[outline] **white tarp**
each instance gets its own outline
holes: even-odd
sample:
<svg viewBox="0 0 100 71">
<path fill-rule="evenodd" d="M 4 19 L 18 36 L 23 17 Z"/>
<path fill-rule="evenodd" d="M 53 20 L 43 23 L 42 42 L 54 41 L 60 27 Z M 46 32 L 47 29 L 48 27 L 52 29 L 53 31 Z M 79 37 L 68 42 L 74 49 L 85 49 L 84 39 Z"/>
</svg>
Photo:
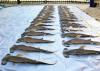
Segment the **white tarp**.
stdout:
<svg viewBox="0 0 100 71">
<path fill-rule="evenodd" d="M 54 6 L 55 10 L 54 9 L 54 14 L 53 14 L 55 18 L 53 19 L 54 23 L 47 23 L 49 24 L 53 24 L 52 28 L 56 29 L 52 31 L 45 31 L 47 32 L 55 34 L 55 35 L 47 37 L 46 36 L 40 37 L 35 37 L 38 38 L 42 38 L 55 41 L 55 43 L 51 44 L 26 44 L 29 45 L 33 46 L 42 47 L 51 50 L 51 49 L 55 50 L 55 53 L 51 54 L 39 53 L 35 53 L 17 52 L 13 53 L 13 55 L 20 54 L 20 55 L 28 57 L 33 59 L 48 60 L 56 61 L 57 63 L 54 65 L 42 65 L 18 64 L 9 63 L 6 65 L 0 65 L 0 71 L 99 71 L 100 69 L 100 57 L 99 55 L 95 56 L 79 56 L 81 57 L 76 56 L 72 56 L 69 58 L 65 58 L 63 55 L 63 49 L 66 47 L 62 45 L 63 38 L 62 40 L 61 34 L 62 34 L 59 20 L 58 7 L 59 6 Z M 2 58 L 6 53 L 9 53 L 9 48 L 15 43 L 18 38 L 20 38 L 20 35 L 24 32 L 25 28 L 29 26 L 31 21 L 34 19 L 43 7 L 44 6 L 19 6 L 15 7 L 11 7 L 3 9 L 0 12 L 0 40 L 2 40 L 0 46 L 0 63 Z M 81 33 L 86 33 L 100 36 L 99 34 L 100 28 L 100 23 L 98 22 L 93 18 L 89 16 L 83 12 L 78 8 L 74 6 L 68 6 L 69 9 L 70 7 L 70 11 L 74 13 L 72 14 L 75 14 L 79 21 L 79 23 L 84 25 L 88 28 L 83 30 L 85 31 Z M 78 46 L 72 46 L 68 48 L 70 49 L 74 49 L 80 47 Z M 95 49 L 96 50 L 95 48 L 91 48 L 95 46 L 87 45 L 87 48 Z M 99 36 L 98 38 L 92 38 L 92 40 L 96 40 L 100 41 L 100 40 Z M 19 44 L 23 44 L 25 43 L 21 43 Z M 98 50 L 100 48 L 96 49 Z M 67 40 L 70 38 L 66 39 Z M 96 46 L 98 47 L 100 46 Z"/>
</svg>

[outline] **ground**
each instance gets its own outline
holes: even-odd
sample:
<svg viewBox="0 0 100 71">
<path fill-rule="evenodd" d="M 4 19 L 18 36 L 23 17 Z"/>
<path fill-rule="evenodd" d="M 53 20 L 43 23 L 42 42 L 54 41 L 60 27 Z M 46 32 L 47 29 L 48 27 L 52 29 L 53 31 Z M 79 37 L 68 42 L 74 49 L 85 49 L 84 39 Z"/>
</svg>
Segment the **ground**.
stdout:
<svg viewBox="0 0 100 71">
<path fill-rule="evenodd" d="M 86 13 L 92 17 L 93 17 L 98 21 L 100 21 L 100 7 L 89 7 L 89 4 L 75 4 L 72 6 L 77 6 L 78 7 Z"/>
<path fill-rule="evenodd" d="M 100 21 L 100 7 L 89 7 L 89 5 L 78 5 L 78 7 L 89 15 L 93 17 L 98 21 Z"/>
</svg>

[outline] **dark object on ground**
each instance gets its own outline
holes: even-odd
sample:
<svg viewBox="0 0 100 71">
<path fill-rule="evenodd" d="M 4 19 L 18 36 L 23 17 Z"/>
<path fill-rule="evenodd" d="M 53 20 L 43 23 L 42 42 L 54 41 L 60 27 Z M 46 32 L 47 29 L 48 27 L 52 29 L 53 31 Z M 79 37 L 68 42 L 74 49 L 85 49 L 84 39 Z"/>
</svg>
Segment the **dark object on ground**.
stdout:
<svg viewBox="0 0 100 71">
<path fill-rule="evenodd" d="M 22 2 L 19 0 L 17 0 L 17 4 L 20 4 Z"/>
<path fill-rule="evenodd" d="M 90 7 L 96 7 L 97 3 L 94 2 L 94 0 L 90 0 Z"/>
</svg>

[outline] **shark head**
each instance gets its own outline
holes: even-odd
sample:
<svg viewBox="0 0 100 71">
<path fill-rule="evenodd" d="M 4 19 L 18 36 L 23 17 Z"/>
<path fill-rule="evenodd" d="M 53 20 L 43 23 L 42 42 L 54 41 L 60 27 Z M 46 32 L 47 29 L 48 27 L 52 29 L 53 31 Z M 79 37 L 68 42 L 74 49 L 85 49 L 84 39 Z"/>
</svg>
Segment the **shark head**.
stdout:
<svg viewBox="0 0 100 71">
<path fill-rule="evenodd" d="M 64 48 L 63 53 L 64 57 L 69 58 L 69 53 L 67 48 Z"/>
</svg>

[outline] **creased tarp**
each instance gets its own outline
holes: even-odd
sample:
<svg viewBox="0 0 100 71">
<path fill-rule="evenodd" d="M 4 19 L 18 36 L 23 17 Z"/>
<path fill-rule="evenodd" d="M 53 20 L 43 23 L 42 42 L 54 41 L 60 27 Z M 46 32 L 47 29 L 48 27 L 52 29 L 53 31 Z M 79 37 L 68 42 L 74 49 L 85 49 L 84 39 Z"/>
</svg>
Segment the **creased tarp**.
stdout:
<svg viewBox="0 0 100 71">
<path fill-rule="evenodd" d="M 41 10 L 42 10 L 43 6 L 17 6 L 15 7 L 11 7 L 0 10 L 0 40 L 1 38 L 0 47 L 0 63 L 1 65 L 1 60 L 5 54 L 9 53 L 9 48 L 13 45 L 14 45 L 17 39 L 21 37 L 21 33 L 23 33 L 27 27 L 31 24 L 30 22 L 36 17 Z M 0 64 L 0 66 L 0 71 L 2 68 Z"/>
<path fill-rule="evenodd" d="M 68 71 L 99 71 L 100 61 L 100 55 L 97 55 L 93 56 L 79 56 L 81 57 L 74 56 L 70 57 L 72 58 L 67 59 L 68 63 L 68 67 L 67 68 Z M 74 16 L 75 14 L 78 19 L 80 21 L 78 22 L 86 26 L 88 28 L 85 28 L 83 32 L 79 32 L 82 33 L 87 33 L 88 34 L 100 36 L 99 33 L 100 27 L 99 29 L 100 25 L 100 22 L 96 21 L 96 20 L 85 13 L 80 10 L 79 8 L 72 6 L 68 6 L 69 9 L 70 7 L 70 11 L 73 12 Z M 100 50 L 100 46 L 98 44 L 97 46 L 93 45 L 87 45 L 85 49 L 97 50 L 98 52 Z M 92 40 L 96 41 L 100 41 L 100 37 L 96 37 L 98 38 L 91 38 Z M 76 46 L 72 45 L 71 48 L 68 49 L 73 49 L 81 47 L 76 45 L 74 45 Z M 90 38 L 86 38 L 89 39 L 90 39 Z"/>
<path fill-rule="evenodd" d="M 56 29 L 52 31 L 45 31 L 48 32 L 55 34 L 54 36 L 44 37 L 46 36 L 38 37 L 35 38 L 42 38 L 55 41 L 55 43 L 53 44 L 33 44 L 27 44 L 33 46 L 37 46 L 42 47 L 47 49 L 47 48 L 51 50 L 52 49 L 56 50 L 57 51 L 53 54 L 36 53 L 32 53 L 16 52 L 12 55 L 20 54 L 19 53 L 24 56 L 33 58 L 34 59 L 41 59 L 45 60 L 48 59 L 52 60 L 56 60 L 58 62 L 54 65 L 42 65 L 20 64 L 16 64 L 8 63 L 7 65 L 1 66 L 0 67 L 1 70 L 6 71 L 39 71 L 99 71 L 100 61 L 100 56 L 82 56 L 78 57 L 76 56 L 72 56 L 69 58 L 64 58 L 63 54 L 63 49 L 66 47 L 62 45 L 63 38 L 62 40 L 61 33 L 62 35 L 59 19 L 58 10 L 58 6 L 54 6 L 55 9 L 53 15 L 56 18 L 52 19 L 56 22 L 49 24 L 53 24 L 52 28 Z M 3 42 L 0 46 L 1 50 L 0 51 L 0 61 L 4 55 L 4 54 L 9 52 L 9 49 L 14 43 L 15 45 L 16 39 L 20 38 L 21 33 L 23 33 L 25 29 L 25 28 L 29 26 L 31 21 L 32 21 L 35 16 L 36 18 L 36 13 L 37 13 L 44 7 L 42 6 L 19 6 L 17 7 L 13 7 L 5 9 L 3 9 L 0 13 L 2 16 L 0 15 L 0 33 L 4 41 Z M 83 29 L 85 30 L 81 33 L 86 33 L 95 35 L 99 35 L 99 31 L 100 23 L 98 22 L 93 18 L 89 16 L 83 12 L 78 8 L 73 6 L 68 6 L 69 9 L 70 7 L 70 11 L 72 11 L 80 21 L 79 22 L 79 23 L 84 25 L 88 28 L 87 29 Z M 68 49 L 72 49 L 79 48 L 80 46 L 73 45 Z M 100 42 L 100 38 L 92 38 L 92 40 L 99 40 Z M 86 50 L 88 47 L 90 48 L 95 46 L 87 45 L 87 46 Z M 66 40 L 69 40 L 71 38 L 66 38 Z M 97 50 L 94 48 L 93 48 L 93 49 Z M 24 43 L 19 43 L 22 44 Z M 13 8 L 13 12 L 12 10 Z M 6 19 L 8 20 L 5 20 Z M 12 26 L 14 27 L 11 27 Z"/>
</svg>

